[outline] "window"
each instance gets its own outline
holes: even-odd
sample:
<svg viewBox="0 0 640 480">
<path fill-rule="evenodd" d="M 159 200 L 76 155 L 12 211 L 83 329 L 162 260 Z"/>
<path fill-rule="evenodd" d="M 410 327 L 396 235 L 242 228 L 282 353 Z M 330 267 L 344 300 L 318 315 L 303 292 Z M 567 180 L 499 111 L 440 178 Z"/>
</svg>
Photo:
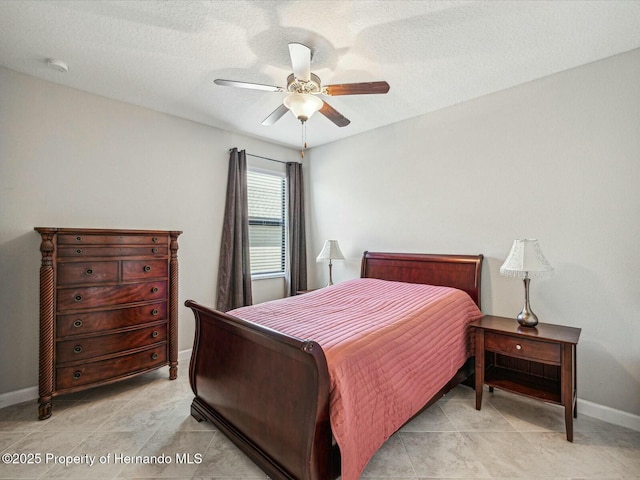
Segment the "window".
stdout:
<svg viewBox="0 0 640 480">
<path fill-rule="evenodd" d="M 285 274 L 285 177 L 276 173 L 267 173 L 250 169 L 247 173 L 249 227 L 251 275 Z"/>
</svg>

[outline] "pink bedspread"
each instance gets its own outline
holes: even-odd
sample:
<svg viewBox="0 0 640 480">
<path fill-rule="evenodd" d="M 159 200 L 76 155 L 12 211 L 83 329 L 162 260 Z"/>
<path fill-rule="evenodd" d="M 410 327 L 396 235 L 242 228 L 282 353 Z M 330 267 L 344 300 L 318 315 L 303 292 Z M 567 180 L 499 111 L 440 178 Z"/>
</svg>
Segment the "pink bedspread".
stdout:
<svg viewBox="0 0 640 480">
<path fill-rule="evenodd" d="M 465 292 L 451 288 L 367 279 L 356 279 L 298 296 L 237 309 L 228 313 L 303 339 L 311 339 L 320 344 L 326 356 L 330 378 L 330 411 L 332 430 L 341 451 L 343 480 L 357 480 L 367 463 L 382 444 L 448 382 L 471 354 L 471 345 L 467 325 L 483 314 Z"/>
</svg>

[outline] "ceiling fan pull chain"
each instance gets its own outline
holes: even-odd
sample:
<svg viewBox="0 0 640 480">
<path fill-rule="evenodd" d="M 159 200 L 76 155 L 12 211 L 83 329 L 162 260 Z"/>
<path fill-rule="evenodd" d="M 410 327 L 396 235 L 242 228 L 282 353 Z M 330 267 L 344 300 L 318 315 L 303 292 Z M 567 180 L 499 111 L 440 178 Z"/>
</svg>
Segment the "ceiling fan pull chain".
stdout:
<svg viewBox="0 0 640 480">
<path fill-rule="evenodd" d="M 301 158 L 304 158 L 304 151 L 307 147 L 306 140 L 306 122 L 301 122 L 302 126 L 302 143 L 301 154 Z"/>
</svg>

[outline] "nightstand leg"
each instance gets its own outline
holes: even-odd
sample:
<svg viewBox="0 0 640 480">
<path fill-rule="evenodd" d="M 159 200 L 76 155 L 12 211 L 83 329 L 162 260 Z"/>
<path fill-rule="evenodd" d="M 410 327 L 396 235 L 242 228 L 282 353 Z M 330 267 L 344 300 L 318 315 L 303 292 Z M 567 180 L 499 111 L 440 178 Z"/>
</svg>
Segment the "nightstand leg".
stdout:
<svg viewBox="0 0 640 480">
<path fill-rule="evenodd" d="M 565 409 L 565 422 L 567 441 L 573 442 L 574 394 L 574 371 L 572 346 L 564 344 L 562 347 L 562 355 L 561 388 L 562 403 Z"/>
<path fill-rule="evenodd" d="M 476 403 L 476 409 L 481 410 L 483 389 L 485 374 L 485 363 L 484 340 L 484 330 L 476 329 L 475 334 L 475 381 Z"/>
<path fill-rule="evenodd" d="M 573 388 L 574 396 L 573 415 L 576 419 L 578 415 L 577 404 L 577 345 L 572 346 L 573 356 Z"/>
</svg>

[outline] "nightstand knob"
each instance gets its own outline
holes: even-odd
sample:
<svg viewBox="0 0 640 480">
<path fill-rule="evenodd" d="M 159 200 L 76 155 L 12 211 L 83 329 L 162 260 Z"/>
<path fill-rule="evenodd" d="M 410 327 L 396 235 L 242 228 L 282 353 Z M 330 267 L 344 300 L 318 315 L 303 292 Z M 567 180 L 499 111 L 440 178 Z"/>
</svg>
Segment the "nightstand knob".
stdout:
<svg viewBox="0 0 640 480">
<path fill-rule="evenodd" d="M 519 344 L 516 344 L 515 348 L 518 350 L 521 350 L 522 348 L 523 347 Z"/>
</svg>

